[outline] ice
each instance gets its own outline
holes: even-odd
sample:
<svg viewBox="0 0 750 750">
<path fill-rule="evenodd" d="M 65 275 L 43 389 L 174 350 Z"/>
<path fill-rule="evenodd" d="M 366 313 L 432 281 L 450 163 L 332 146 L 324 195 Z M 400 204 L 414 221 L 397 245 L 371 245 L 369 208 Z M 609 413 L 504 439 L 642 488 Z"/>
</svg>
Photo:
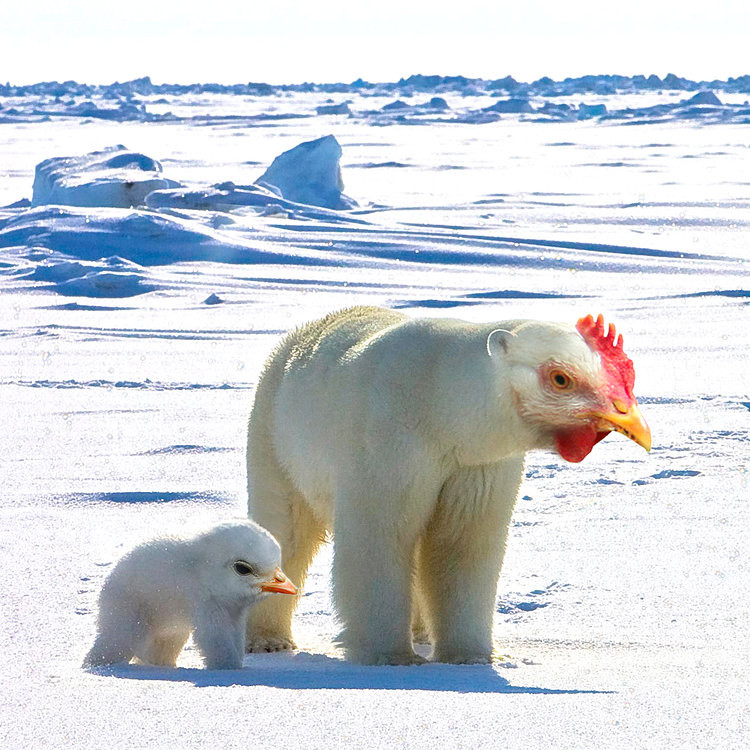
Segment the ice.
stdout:
<svg viewBox="0 0 750 750">
<path fill-rule="evenodd" d="M 528 99 L 508 99 L 506 100 L 500 100 L 485 109 L 489 112 L 508 113 L 530 113 L 534 111 L 529 102 Z"/>
<path fill-rule="evenodd" d="M 386 104 L 381 108 L 381 112 L 399 117 L 407 113 L 417 114 L 422 113 L 438 113 L 450 110 L 448 102 L 443 97 L 435 96 L 426 101 L 410 104 L 401 100 L 397 100 Z"/>
<path fill-rule="evenodd" d="M 115 104 L 129 103 L 142 105 L 145 99 L 151 103 L 155 97 L 194 97 L 206 95 L 234 95 L 240 97 L 267 97 L 283 94 L 303 95 L 312 92 L 320 92 L 328 96 L 371 94 L 395 94 L 406 97 L 425 93 L 471 95 L 486 92 L 504 92 L 511 96 L 530 95 L 553 96 L 577 94 L 596 94 L 609 95 L 621 92 L 674 91 L 697 91 L 718 88 L 741 93 L 750 93 L 750 76 L 744 75 L 721 81 L 711 80 L 692 80 L 670 73 L 661 78 L 657 75 L 587 75 L 556 80 L 546 76 L 531 82 L 519 81 L 510 75 L 495 79 L 472 78 L 463 76 L 415 75 L 395 81 L 368 81 L 361 79 L 348 83 L 271 84 L 260 82 L 229 84 L 198 82 L 190 84 L 153 83 L 148 77 L 102 85 L 93 85 L 72 81 L 39 83 L 26 85 L 0 84 L 0 97 L 37 97 L 49 106 L 54 99 L 57 105 L 66 101 L 91 102 L 101 98 Z"/>
<path fill-rule="evenodd" d="M 441 111 L 445 111 L 451 108 L 443 97 L 439 97 L 435 96 L 430 99 L 425 105 L 421 105 L 426 109 Z"/>
<path fill-rule="evenodd" d="M 316 113 L 320 115 L 350 115 L 351 111 L 347 102 L 345 102 L 338 104 L 323 104 L 316 107 Z"/>
<path fill-rule="evenodd" d="M 203 125 L 220 124 L 251 128 L 274 127 L 281 122 L 339 115 L 381 127 L 393 123 L 424 124 L 441 119 L 458 124 L 488 124 L 498 121 L 494 114 L 531 115 L 534 111 L 566 104 L 577 110 L 582 103 L 591 108 L 603 104 L 598 97 L 608 97 L 606 118 L 638 121 L 699 118 L 708 122 L 745 122 L 750 116 L 745 103 L 750 92 L 750 76 L 716 80 L 690 80 L 671 73 L 662 78 L 656 75 L 588 75 L 560 80 L 544 77 L 527 83 L 508 76 L 496 79 L 470 78 L 459 76 L 417 75 L 395 81 L 375 82 L 280 84 L 257 83 L 231 84 L 207 83 L 183 84 L 154 84 L 148 77 L 106 85 L 89 85 L 70 81 L 25 85 L 0 84 L 0 124 L 85 121 Z M 575 114 L 546 111 L 542 118 L 566 121 L 578 119 Z M 582 109 L 582 118 L 601 117 Z M 289 108 L 291 96 L 299 106 Z"/>
<path fill-rule="evenodd" d="M 577 117 L 580 120 L 589 119 L 595 117 L 601 117 L 607 113 L 607 108 L 605 104 L 598 104 L 590 105 L 583 103 L 581 103 L 578 108 Z"/>
<path fill-rule="evenodd" d="M 130 151 L 121 145 L 75 157 L 53 157 L 37 164 L 33 187 L 32 206 L 52 204 L 74 206 L 107 206 L 124 208 L 142 204 L 146 195 L 154 190 L 177 186 L 176 182 L 163 177 L 160 163 L 142 154 Z"/>
<path fill-rule="evenodd" d="M 395 111 L 400 111 L 407 110 L 410 108 L 408 104 L 401 100 L 397 100 L 387 104 L 382 107 L 382 111 L 386 112 Z"/>
<path fill-rule="evenodd" d="M 318 139 L 302 143 L 276 157 L 270 166 L 256 182 L 260 185 L 277 189 L 284 198 L 294 202 L 338 210 L 350 209 L 357 206 L 357 202 L 342 193 L 344 187 L 339 164 L 342 152 L 341 147 L 334 136 L 329 135 Z"/>
<path fill-rule="evenodd" d="M 721 101 L 712 90 L 703 90 L 681 103 L 688 105 L 704 105 L 723 106 Z"/>
</svg>

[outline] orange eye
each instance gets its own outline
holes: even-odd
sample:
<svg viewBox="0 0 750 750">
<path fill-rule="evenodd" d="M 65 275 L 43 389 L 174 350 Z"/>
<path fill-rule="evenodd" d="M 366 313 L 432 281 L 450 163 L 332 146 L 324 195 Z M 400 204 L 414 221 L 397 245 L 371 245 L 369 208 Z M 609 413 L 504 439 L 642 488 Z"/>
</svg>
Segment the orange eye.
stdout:
<svg viewBox="0 0 750 750">
<path fill-rule="evenodd" d="M 573 379 L 566 373 L 559 369 L 555 369 L 550 372 L 549 377 L 550 382 L 553 387 L 558 390 L 569 390 L 573 385 Z"/>
</svg>

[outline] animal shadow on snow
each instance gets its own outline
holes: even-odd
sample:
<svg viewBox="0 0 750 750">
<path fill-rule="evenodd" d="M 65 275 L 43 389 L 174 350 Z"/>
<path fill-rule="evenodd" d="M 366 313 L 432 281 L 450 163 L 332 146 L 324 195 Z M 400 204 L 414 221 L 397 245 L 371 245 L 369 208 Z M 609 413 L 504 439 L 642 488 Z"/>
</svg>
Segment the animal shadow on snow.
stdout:
<svg viewBox="0 0 750 750">
<path fill-rule="evenodd" d="M 323 654 L 298 653 L 246 655 L 243 669 L 214 671 L 194 668 L 166 668 L 132 664 L 91 670 L 98 674 L 137 680 L 155 680 L 192 683 L 197 687 L 236 686 L 260 686 L 287 689 L 346 689 L 419 690 L 462 693 L 587 694 L 610 693 L 614 691 L 559 689 L 513 685 L 490 665 L 465 665 L 431 664 L 404 667 L 400 666 L 362 667 Z"/>
</svg>

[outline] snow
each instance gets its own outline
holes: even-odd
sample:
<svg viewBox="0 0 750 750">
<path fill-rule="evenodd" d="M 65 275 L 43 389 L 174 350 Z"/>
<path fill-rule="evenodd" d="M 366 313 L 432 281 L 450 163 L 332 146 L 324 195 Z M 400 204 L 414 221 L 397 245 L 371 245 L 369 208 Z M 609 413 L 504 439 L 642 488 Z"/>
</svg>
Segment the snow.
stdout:
<svg viewBox="0 0 750 750">
<path fill-rule="evenodd" d="M 136 264 L 115 256 L 104 258 L 97 262 L 83 262 L 64 260 L 57 261 L 48 256 L 35 266 L 22 266 L 19 270 L 22 277 L 29 280 L 53 283 L 45 288 L 67 296 L 98 297 L 128 297 L 156 290 L 158 285 L 146 282 L 144 270 Z"/>
<path fill-rule="evenodd" d="M 742 78 L 724 87 L 692 86 L 676 77 L 625 83 L 613 77 L 528 83 L 420 76 L 389 86 L 352 85 L 347 91 L 309 90 L 161 90 L 146 79 L 110 91 L 162 119 L 118 120 L 69 114 L 79 97 L 104 107 L 103 92 L 75 84 L 42 84 L 24 93 L 0 86 L 0 164 L 0 383 L 3 418 L 0 562 L 3 568 L 1 735 L 8 748 L 264 747 L 743 748 L 750 730 L 748 667 L 749 518 L 748 231 Z M 244 513 L 244 441 L 251 396 L 263 361 L 283 331 L 323 313 L 358 302 L 400 307 L 409 313 L 490 321 L 523 317 L 569 320 L 600 311 L 617 324 L 636 367 L 636 392 L 655 439 L 649 456 L 620 436 L 608 437 L 578 466 L 548 454 L 531 454 L 515 514 L 494 617 L 498 662 L 488 666 L 358 667 L 341 660 L 329 594 L 330 544 L 315 561 L 295 622 L 299 653 L 247 656 L 242 671 L 204 671 L 191 645 L 174 671 L 135 665 L 92 673 L 79 668 L 93 640 L 96 596 L 107 572 L 125 550 L 163 530 L 217 522 Z M 137 205 L 27 205 L 37 163 L 66 154 L 91 154 L 121 142 L 161 168 L 160 178 L 180 184 L 151 192 Z M 275 157 L 330 131 L 341 146 L 340 162 L 331 139 L 314 162 L 336 186 L 339 167 L 359 207 L 325 208 L 253 183 Z M 527 98 L 534 113 L 478 115 L 500 97 Z M 346 95 L 352 117 L 316 116 L 315 108 Z M 62 175 L 88 181 L 95 172 L 69 162 Z M 721 103 L 685 101 L 701 90 L 714 90 Z M 381 108 L 398 98 L 408 107 L 385 114 Z M 581 104 L 606 110 L 580 120 Z M 421 107 L 441 96 L 451 109 Z"/>
</svg>

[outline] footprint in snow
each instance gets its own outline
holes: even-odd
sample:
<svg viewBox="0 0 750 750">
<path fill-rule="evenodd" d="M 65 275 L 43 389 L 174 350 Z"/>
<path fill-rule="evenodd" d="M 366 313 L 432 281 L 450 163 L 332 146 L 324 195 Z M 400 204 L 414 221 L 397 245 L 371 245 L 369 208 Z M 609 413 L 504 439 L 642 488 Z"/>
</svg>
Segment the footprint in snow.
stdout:
<svg viewBox="0 0 750 750">
<path fill-rule="evenodd" d="M 552 594 L 565 588 L 569 588 L 570 584 L 561 584 L 556 581 L 552 581 L 547 587 L 540 589 L 535 589 L 524 596 L 517 593 L 511 595 L 507 598 L 503 598 L 498 602 L 496 611 L 501 614 L 510 615 L 518 615 L 522 613 L 526 613 L 549 606 L 550 602 L 545 600 Z"/>
</svg>

